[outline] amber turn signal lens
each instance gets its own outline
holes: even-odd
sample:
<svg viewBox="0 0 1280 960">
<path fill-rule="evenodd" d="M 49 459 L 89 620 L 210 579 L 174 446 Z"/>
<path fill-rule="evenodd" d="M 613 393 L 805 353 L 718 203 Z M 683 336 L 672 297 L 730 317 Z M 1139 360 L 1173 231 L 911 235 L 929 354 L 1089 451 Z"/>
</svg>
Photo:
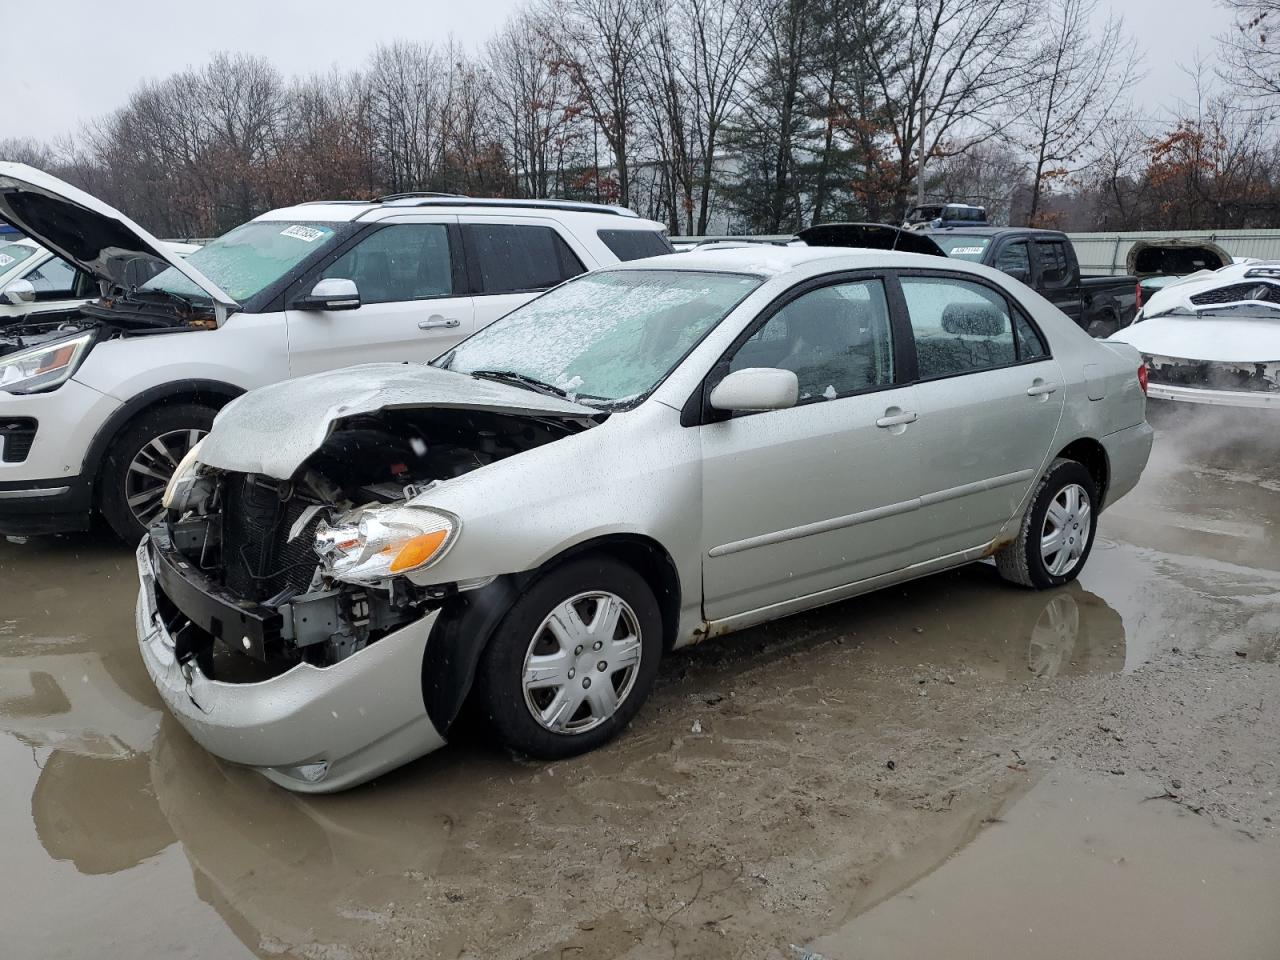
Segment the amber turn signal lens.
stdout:
<svg viewBox="0 0 1280 960">
<path fill-rule="evenodd" d="M 439 530 L 413 537 L 401 548 L 390 565 L 389 572 L 394 573 L 415 568 L 426 562 L 436 553 L 447 537 L 449 531 Z"/>
</svg>

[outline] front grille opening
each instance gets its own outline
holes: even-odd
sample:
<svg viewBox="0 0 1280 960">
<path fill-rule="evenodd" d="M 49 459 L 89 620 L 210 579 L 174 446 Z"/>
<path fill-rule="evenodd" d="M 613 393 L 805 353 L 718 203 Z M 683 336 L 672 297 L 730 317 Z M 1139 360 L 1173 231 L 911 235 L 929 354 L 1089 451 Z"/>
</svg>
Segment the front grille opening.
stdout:
<svg viewBox="0 0 1280 960">
<path fill-rule="evenodd" d="M 1280 289 L 1267 283 L 1253 282 L 1232 285 L 1194 295 L 1190 299 L 1193 304 L 1199 306 L 1215 305 L 1247 301 L 1280 302 Z"/>
<path fill-rule="evenodd" d="M 30 453 L 37 432 L 37 421 L 30 418 L 15 418 L 0 421 L 0 459 L 6 463 L 24 463 Z"/>
</svg>

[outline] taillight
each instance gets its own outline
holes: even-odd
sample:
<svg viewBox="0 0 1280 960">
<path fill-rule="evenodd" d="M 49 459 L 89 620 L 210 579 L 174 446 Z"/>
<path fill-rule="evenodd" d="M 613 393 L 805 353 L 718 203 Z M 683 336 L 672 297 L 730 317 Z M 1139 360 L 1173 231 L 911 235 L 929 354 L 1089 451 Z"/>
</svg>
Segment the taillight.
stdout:
<svg viewBox="0 0 1280 960">
<path fill-rule="evenodd" d="M 1148 391 L 1148 369 L 1144 362 L 1138 369 L 1138 381 L 1145 396 Z"/>
<path fill-rule="evenodd" d="M 1141 284 L 1140 282 L 1135 284 L 1135 312 L 1140 311 L 1143 305 L 1143 294 Z"/>
</svg>

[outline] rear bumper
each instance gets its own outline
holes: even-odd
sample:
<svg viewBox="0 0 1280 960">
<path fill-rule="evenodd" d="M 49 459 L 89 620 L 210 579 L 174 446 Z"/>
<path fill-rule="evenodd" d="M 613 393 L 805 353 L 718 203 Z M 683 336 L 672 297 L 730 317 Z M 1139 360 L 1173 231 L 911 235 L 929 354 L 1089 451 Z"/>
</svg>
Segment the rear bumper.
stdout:
<svg viewBox="0 0 1280 960">
<path fill-rule="evenodd" d="M 1280 393 L 1251 391 L 1212 390 L 1151 382 L 1148 386 L 1148 398 L 1155 400 L 1223 407 L 1238 407 L 1256 409 L 1270 409 L 1280 411 Z"/>
<path fill-rule="evenodd" d="M 390 634 L 332 667 L 320 668 L 303 663 L 272 679 L 255 683 L 227 683 L 207 679 L 193 660 L 181 665 L 175 655 L 174 640 L 157 613 L 155 574 L 149 554 L 149 541 L 144 539 L 136 554 L 141 583 L 136 610 L 136 628 L 143 661 L 168 709 L 200 745 L 225 760 L 255 768 L 273 782 L 296 792 L 329 793 L 351 787 L 441 747 L 445 742 L 426 715 L 422 689 L 423 655 L 436 613 Z"/>
<path fill-rule="evenodd" d="M 1107 456 L 1109 476 L 1108 487 L 1103 507 L 1108 507 L 1132 490 L 1138 483 L 1150 457 L 1153 441 L 1153 427 L 1146 421 L 1103 437 L 1101 441 Z"/>
</svg>

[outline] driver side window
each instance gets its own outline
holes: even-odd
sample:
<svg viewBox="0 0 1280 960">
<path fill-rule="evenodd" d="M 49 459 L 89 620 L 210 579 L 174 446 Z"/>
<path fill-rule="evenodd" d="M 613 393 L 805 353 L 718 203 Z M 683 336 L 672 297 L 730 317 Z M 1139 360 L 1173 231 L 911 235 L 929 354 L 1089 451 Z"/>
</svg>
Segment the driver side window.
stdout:
<svg viewBox="0 0 1280 960">
<path fill-rule="evenodd" d="M 441 224 L 397 224 L 382 228 L 363 239 L 322 272 L 322 278 L 340 278 L 355 281 L 363 304 L 413 301 L 453 295 L 452 267 L 447 225 Z"/>
<path fill-rule="evenodd" d="M 730 372 L 751 367 L 769 367 L 792 370 L 798 378 L 800 403 L 835 399 L 892 383 L 894 372 L 889 314 L 883 283 L 878 279 L 835 284 L 807 292 L 780 309 L 757 332 L 741 345 L 730 361 Z"/>
</svg>

